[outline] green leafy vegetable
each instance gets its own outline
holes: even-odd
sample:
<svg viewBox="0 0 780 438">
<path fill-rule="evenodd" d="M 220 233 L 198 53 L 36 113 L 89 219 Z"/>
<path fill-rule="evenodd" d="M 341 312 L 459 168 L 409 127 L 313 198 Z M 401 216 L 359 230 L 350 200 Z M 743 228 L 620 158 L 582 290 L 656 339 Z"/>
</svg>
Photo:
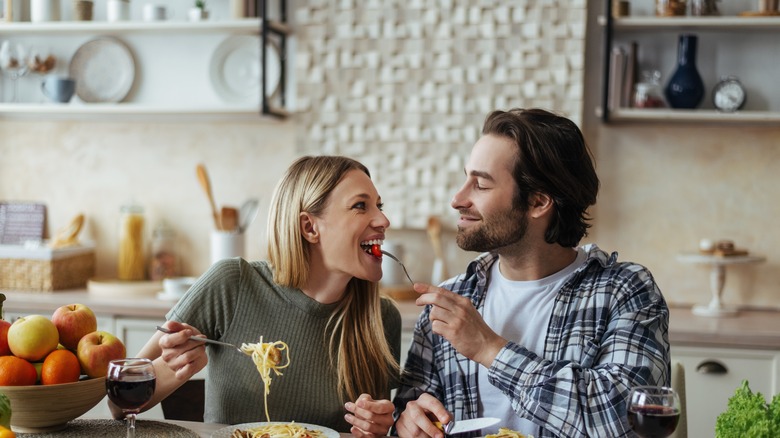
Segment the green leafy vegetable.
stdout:
<svg viewBox="0 0 780 438">
<path fill-rule="evenodd" d="M 780 437 L 780 394 L 774 396 L 768 405 L 763 395 L 759 392 L 753 393 L 749 387 L 748 381 L 744 380 L 733 396 L 729 399 L 727 410 L 719 415 L 716 422 L 715 438 L 773 438 Z"/>
</svg>

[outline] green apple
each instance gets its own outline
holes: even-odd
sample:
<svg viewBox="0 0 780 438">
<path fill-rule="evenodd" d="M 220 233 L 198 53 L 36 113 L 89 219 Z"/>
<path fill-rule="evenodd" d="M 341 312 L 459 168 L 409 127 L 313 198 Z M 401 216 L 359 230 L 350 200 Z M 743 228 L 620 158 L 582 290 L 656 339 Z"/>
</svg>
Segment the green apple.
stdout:
<svg viewBox="0 0 780 438">
<path fill-rule="evenodd" d="M 75 351 L 81 338 L 85 335 L 97 330 L 97 320 L 93 311 L 85 305 L 81 304 L 70 304 L 59 307 L 52 315 L 51 320 L 57 328 L 59 335 L 59 341 L 65 348 Z"/>
<path fill-rule="evenodd" d="M 12 324 L 8 331 L 8 342 L 11 352 L 18 357 L 33 362 L 41 361 L 47 355 L 56 348 L 59 342 L 59 335 L 56 327 L 47 317 L 40 315 L 29 315 L 18 319 Z"/>
<path fill-rule="evenodd" d="M 83 372 L 91 378 L 106 376 L 108 365 L 111 360 L 125 358 L 126 356 L 126 350 L 125 346 L 119 338 L 108 332 L 97 330 L 82 337 L 78 344 L 76 353 Z"/>
</svg>

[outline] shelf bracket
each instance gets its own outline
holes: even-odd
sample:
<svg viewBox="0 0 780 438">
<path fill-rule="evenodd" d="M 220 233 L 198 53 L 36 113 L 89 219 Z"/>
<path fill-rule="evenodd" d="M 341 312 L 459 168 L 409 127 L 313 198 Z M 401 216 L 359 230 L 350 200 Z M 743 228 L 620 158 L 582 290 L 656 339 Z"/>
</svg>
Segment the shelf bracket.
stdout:
<svg viewBox="0 0 780 438">
<path fill-rule="evenodd" d="M 603 80 L 602 87 L 601 112 L 602 122 L 607 123 L 609 120 L 610 111 L 609 104 L 609 91 L 611 63 L 611 58 L 613 34 L 613 21 L 612 0 L 605 0 L 604 5 L 606 22 L 604 30 L 603 65 L 603 72 L 602 76 Z"/>
<path fill-rule="evenodd" d="M 285 118 L 290 114 L 284 108 L 286 107 L 287 45 L 287 33 L 285 30 L 287 27 L 287 0 L 278 0 L 278 20 L 272 20 L 269 16 L 268 0 L 259 0 L 259 5 L 258 9 L 260 15 L 261 53 L 261 74 L 260 78 L 261 94 L 262 98 L 261 103 L 261 115 L 266 115 L 276 117 L 281 119 Z M 267 69 L 267 48 L 272 34 L 278 40 L 280 55 L 280 74 L 279 93 L 278 97 L 280 106 L 273 105 L 267 89 L 265 80 Z"/>
</svg>

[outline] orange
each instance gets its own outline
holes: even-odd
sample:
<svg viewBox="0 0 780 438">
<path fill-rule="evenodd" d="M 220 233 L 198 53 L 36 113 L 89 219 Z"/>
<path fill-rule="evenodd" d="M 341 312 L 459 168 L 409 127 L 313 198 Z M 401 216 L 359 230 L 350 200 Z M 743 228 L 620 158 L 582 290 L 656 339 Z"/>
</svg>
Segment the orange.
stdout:
<svg viewBox="0 0 780 438">
<path fill-rule="evenodd" d="M 69 383 L 78 381 L 81 373 L 81 368 L 77 356 L 72 352 L 68 350 L 58 350 L 53 351 L 47 355 L 43 363 L 41 371 L 41 383 L 44 385 L 65 383 Z"/>
<path fill-rule="evenodd" d="M 34 366 L 26 360 L 13 356 L 0 356 L 0 386 L 17 386 L 34 385 L 37 380 L 37 372 Z"/>
<path fill-rule="evenodd" d="M 15 433 L 11 430 L 2 426 L 0 426 L 0 438 L 16 438 L 16 437 Z"/>
</svg>

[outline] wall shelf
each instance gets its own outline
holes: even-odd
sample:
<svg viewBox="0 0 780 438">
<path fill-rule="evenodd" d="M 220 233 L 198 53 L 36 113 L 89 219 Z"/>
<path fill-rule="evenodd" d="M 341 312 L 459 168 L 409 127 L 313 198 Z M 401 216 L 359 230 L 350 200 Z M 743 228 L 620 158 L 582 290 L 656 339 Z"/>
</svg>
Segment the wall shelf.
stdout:
<svg viewBox="0 0 780 438">
<path fill-rule="evenodd" d="M 15 36 L 21 36 L 47 34 L 81 34 L 110 35 L 136 33 L 188 33 L 195 34 L 202 33 L 206 34 L 211 33 L 258 34 L 261 30 L 261 20 L 257 18 L 248 18 L 231 20 L 194 22 L 176 21 L 148 22 L 139 21 L 109 22 L 92 21 L 86 22 L 67 21 L 36 23 L 24 22 L 0 24 L 0 35 Z M 288 25 L 278 22 L 269 22 L 269 27 L 276 31 L 287 35 L 292 33 Z"/>
<path fill-rule="evenodd" d="M 135 103 L 92 103 L 88 104 L 76 103 L 65 104 L 43 103 L 0 103 L 0 119 L 33 120 L 79 120 L 112 121 L 175 121 L 179 120 L 220 121 L 258 121 L 258 107 L 254 105 L 218 105 L 197 107 L 193 106 L 170 106 L 150 105 Z M 275 111 L 283 112 L 288 115 L 282 108 Z"/>
<path fill-rule="evenodd" d="M 681 123 L 690 122 L 697 122 L 727 124 L 773 124 L 780 123 L 780 112 L 750 111 L 739 111 L 731 113 L 721 112 L 714 110 L 655 109 L 620 108 L 611 110 L 609 116 L 609 122 L 677 122 Z M 602 116 L 601 107 L 596 110 L 596 116 Z"/>
<path fill-rule="evenodd" d="M 694 17 L 690 16 L 680 17 L 663 17 L 640 16 L 632 17 L 616 18 L 612 20 L 613 29 L 623 31 L 637 30 L 635 31 L 662 30 L 676 31 L 683 30 L 748 30 L 771 29 L 780 31 L 780 16 L 774 17 L 748 17 L 730 16 L 708 17 Z M 607 26 L 607 18 L 601 15 L 598 20 L 601 26 Z"/>
<path fill-rule="evenodd" d="M 701 16 L 659 17 L 648 15 L 612 17 L 612 1 L 604 0 L 603 15 L 597 19 L 604 35 L 603 50 L 603 73 L 601 104 L 594 110 L 604 123 L 621 122 L 709 123 L 726 124 L 777 124 L 780 120 L 780 94 L 772 85 L 776 67 L 777 46 L 770 41 L 780 32 L 780 16 L 739 16 L 745 5 L 723 5 L 733 8 L 720 16 Z M 614 99 L 629 90 L 622 77 L 611 78 L 620 68 L 613 68 L 611 58 L 614 47 L 632 42 L 639 42 L 639 56 L 643 57 L 644 65 L 634 65 L 638 68 L 660 71 L 664 75 L 669 75 L 677 65 L 672 56 L 677 51 L 677 44 L 670 43 L 678 33 L 705 34 L 700 38 L 698 68 L 706 87 L 704 99 L 697 109 L 643 109 L 627 106 L 624 94 L 619 106 Z M 737 76 L 747 85 L 748 95 L 745 107 L 740 111 L 729 113 L 716 111 L 711 101 L 712 87 L 724 76 Z M 621 91 L 610 97 L 610 89 Z"/>
<path fill-rule="evenodd" d="M 211 121 L 222 120 L 256 120 L 268 117 L 282 119 L 291 115 L 286 108 L 286 65 L 287 38 L 293 31 L 287 23 L 285 0 L 280 0 L 277 7 L 268 14 L 268 0 L 260 0 L 257 5 L 265 18 L 243 18 L 197 21 L 171 20 L 151 22 L 137 20 L 114 22 L 102 21 L 0 22 L 0 40 L 13 38 L 31 47 L 46 47 L 58 58 L 56 74 L 63 74 L 75 49 L 91 38 L 109 36 L 119 39 L 128 46 L 134 59 L 134 82 L 128 95 L 122 103 L 85 103 L 75 97 L 67 104 L 44 103 L 39 87 L 42 76 L 28 74 L 17 81 L 19 92 L 13 92 L 14 83 L 5 77 L 0 79 L 3 98 L 17 94 L 18 102 L 0 102 L 0 119 L 20 119 L 124 121 L 187 120 Z M 233 68 L 247 68 L 246 74 L 254 73 L 254 67 L 245 65 L 253 61 L 243 56 L 248 50 L 239 44 L 222 48 L 218 44 L 227 38 L 246 35 L 257 36 L 261 48 L 256 69 L 261 91 L 256 102 L 224 97 L 217 92 L 216 85 L 225 83 L 213 78 L 223 66 L 214 63 L 214 53 L 221 53 L 222 59 L 229 54 L 233 56 Z M 278 90 L 266 90 L 266 81 L 262 79 L 271 68 L 277 69 L 280 76 Z M 280 56 L 268 56 L 269 44 L 279 51 Z M 279 20 L 270 19 L 268 15 L 279 15 Z"/>
</svg>

